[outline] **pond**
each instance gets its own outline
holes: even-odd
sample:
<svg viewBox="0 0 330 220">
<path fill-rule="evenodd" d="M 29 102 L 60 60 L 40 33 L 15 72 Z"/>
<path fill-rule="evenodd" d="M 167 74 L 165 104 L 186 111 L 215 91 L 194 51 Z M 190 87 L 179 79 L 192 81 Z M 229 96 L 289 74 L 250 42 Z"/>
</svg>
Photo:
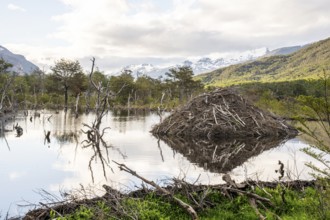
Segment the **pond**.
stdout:
<svg viewBox="0 0 330 220">
<path fill-rule="evenodd" d="M 83 142 L 86 138 L 84 123 L 91 124 L 96 114 L 84 114 L 76 118 L 74 114 L 42 110 L 40 116 L 31 110 L 27 116 L 20 112 L 13 120 L 6 124 L 6 133 L 0 137 L 0 197 L 0 214 L 3 218 L 8 212 L 11 217 L 24 213 L 27 209 L 26 205 L 60 199 L 60 194 L 69 193 L 71 189 L 93 188 L 95 194 L 102 194 L 102 184 L 106 184 L 124 191 L 133 190 L 141 186 L 141 181 L 124 172 L 119 170 L 112 160 L 123 163 L 144 177 L 163 185 L 173 177 L 184 178 L 188 181 L 206 184 L 215 184 L 222 183 L 222 173 L 228 173 L 238 182 L 242 181 L 247 178 L 272 181 L 278 179 L 278 174 L 274 171 L 279 168 L 278 161 L 282 161 L 292 179 L 310 179 L 309 171 L 303 163 L 314 160 L 299 150 L 309 145 L 296 138 L 289 140 L 270 143 L 256 143 L 237 141 L 230 141 L 213 145 L 202 143 L 181 143 L 174 141 L 163 141 L 156 138 L 149 132 L 152 126 L 160 121 L 158 114 L 147 112 L 140 113 L 110 112 L 102 119 L 102 128 L 109 127 L 105 132 L 104 139 L 110 147 L 102 150 L 102 161 L 91 147 L 83 147 L 88 142 Z M 19 137 L 13 127 L 18 124 L 23 130 L 23 134 Z M 45 134 L 50 131 L 50 140 L 45 139 Z M 227 149 L 235 149 L 235 154 L 230 153 Z M 101 166 L 104 161 L 105 167 Z M 235 155 L 239 155 L 239 160 Z"/>
</svg>

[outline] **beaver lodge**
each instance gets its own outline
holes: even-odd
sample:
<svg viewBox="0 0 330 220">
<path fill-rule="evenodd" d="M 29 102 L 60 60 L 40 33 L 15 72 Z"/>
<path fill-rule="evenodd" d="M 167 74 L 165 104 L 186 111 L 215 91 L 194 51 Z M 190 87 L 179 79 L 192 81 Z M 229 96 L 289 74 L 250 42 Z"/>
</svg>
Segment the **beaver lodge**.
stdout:
<svg viewBox="0 0 330 220">
<path fill-rule="evenodd" d="M 231 89 L 217 89 L 217 90 L 197 96 L 183 107 L 172 114 L 161 123 L 153 127 L 151 132 L 155 135 L 162 137 L 167 136 L 167 137 L 196 138 L 206 139 L 215 141 L 230 138 L 244 138 L 248 137 L 263 138 L 263 137 L 284 138 L 293 137 L 297 135 L 297 130 L 287 124 L 280 118 L 268 112 L 264 111 L 249 103 L 248 101 Z"/>
</svg>

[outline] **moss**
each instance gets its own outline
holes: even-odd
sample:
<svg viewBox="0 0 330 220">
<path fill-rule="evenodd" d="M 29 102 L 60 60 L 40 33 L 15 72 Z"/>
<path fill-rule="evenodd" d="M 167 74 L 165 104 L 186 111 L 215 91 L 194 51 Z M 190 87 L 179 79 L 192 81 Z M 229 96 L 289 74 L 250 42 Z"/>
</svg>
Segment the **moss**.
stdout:
<svg viewBox="0 0 330 220">
<path fill-rule="evenodd" d="M 95 205 L 90 207 L 85 206 L 81 206 L 73 213 L 56 219 L 66 220 L 77 219 L 130 219 L 133 217 L 137 219 L 154 220 L 187 219 L 191 219 L 189 215 L 181 208 L 174 203 L 167 197 L 159 196 L 152 192 L 146 195 L 142 198 L 126 198 L 121 201 L 121 206 L 124 214 L 118 217 L 109 206 L 106 202 L 99 202 Z M 324 219 L 320 212 L 320 193 L 315 189 L 309 187 L 301 191 L 295 190 L 285 189 L 285 202 L 283 202 L 282 197 L 283 188 L 279 186 L 274 189 L 264 189 L 256 188 L 253 192 L 261 196 L 266 197 L 272 196 L 271 201 L 274 206 L 268 204 L 258 205 L 259 212 L 268 219 L 277 219 L 277 216 L 284 220 L 289 219 Z M 230 199 L 217 191 L 213 190 L 208 193 L 207 198 L 208 202 L 214 205 L 204 209 L 200 209 L 198 212 L 200 219 L 211 220 L 237 220 L 241 219 L 248 220 L 253 220 L 259 218 L 254 209 L 249 203 L 249 198 L 244 195 L 236 196 Z M 180 194 L 175 195 L 184 200 L 189 201 L 186 197 Z M 56 213 L 51 213 L 52 218 L 56 217 Z M 265 191 L 269 192 L 266 195 Z"/>
</svg>

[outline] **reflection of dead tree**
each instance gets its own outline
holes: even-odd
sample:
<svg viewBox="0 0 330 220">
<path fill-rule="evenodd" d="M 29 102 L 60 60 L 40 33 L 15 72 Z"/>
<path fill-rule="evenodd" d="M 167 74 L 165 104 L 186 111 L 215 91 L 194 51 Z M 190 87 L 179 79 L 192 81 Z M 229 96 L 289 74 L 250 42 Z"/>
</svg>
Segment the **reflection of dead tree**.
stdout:
<svg viewBox="0 0 330 220">
<path fill-rule="evenodd" d="M 160 138 L 158 138 L 157 144 L 159 149 L 162 160 L 164 163 L 164 158 L 162 150 L 160 144 Z"/>
<path fill-rule="evenodd" d="M 5 132 L 8 132 L 13 130 L 9 130 L 5 128 L 5 119 L 1 117 L 1 114 L 0 116 L 0 138 L 4 138 L 5 141 L 8 149 L 9 151 L 11 150 L 8 142 L 6 138 Z"/>
<path fill-rule="evenodd" d="M 104 128 L 101 133 L 97 127 L 96 128 L 97 123 L 96 125 L 94 122 L 92 126 L 86 124 L 82 124 L 89 129 L 87 131 L 83 131 L 87 136 L 87 140 L 83 140 L 83 148 L 87 148 L 91 146 L 94 151 L 94 155 L 91 158 L 89 162 L 89 169 L 90 169 L 93 182 L 94 182 L 94 177 L 92 167 L 92 161 L 95 160 L 100 159 L 103 170 L 103 174 L 105 178 L 106 179 L 107 179 L 106 172 L 106 166 L 107 166 L 111 169 L 110 164 L 109 166 L 108 149 L 109 147 L 103 139 L 103 135 L 104 135 L 106 129 L 110 129 L 108 128 Z M 106 150 L 106 152 L 107 158 L 104 157 L 101 149 L 102 145 Z"/>
<path fill-rule="evenodd" d="M 19 137 L 23 135 L 23 128 L 22 127 L 18 125 L 18 122 L 14 127 L 14 128 L 16 131 L 16 137 Z"/>
<path fill-rule="evenodd" d="M 45 136 L 44 140 L 44 144 L 46 144 L 46 141 L 49 145 L 51 141 L 50 139 L 50 136 L 51 132 L 49 131 L 48 130 L 46 134 L 46 131 L 44 131 Z"/>
<path fill-rule="evenodd" d="M 101 146 L 105 147 L 107 156 L 108 156 L 108 147 L 106 143 L 103 139 L 106 129 L 110 129 L 107 127 L 100 131 L 100 126 L 103 118 L 106 113 L 106 110 L 110 93 L 108 87 L 108 85 L 105 91 L 100 81 L 97 85 L 94 81 L 92 77 L 93 75 L 95 62 L 95 58 L 92 58 L 92 67 L 91 72 L 89 77 L 91 85 L 96 89 L 97 95 L 97 100 L 95 106 L 96 113 L 96 117 L 92 125 L 82 124 L 89 130 L 83 131 L 87 136 L 87 140 L 83 140 L 83 147 L 85 148 L 90 147 L 94 150 L 94 154 L 91 158 L 89 162 L 89 168 L 91 172 L 93 183 L 94 181 L 94 177 L 92 169 L 91 164 L 94 159 L 100 159 L 102 165 L 104 177 L 107 179 L 105 168 L 107 166 L 111 168 L 109 165 L 109 159 L 105 158 L 102 153 Z"/>
<path fill-rule="evenodd" d="M 106 166 L 111 169 L 110 165 L 108 148 L 111 147 L 104 141 L 103 137 L 107 129 L 111 129 L 108 126 L 100 130 L 101 123 L 103 118 L 107 113 L 107 107 L 109 106 L 109 102 L 113 95 L 109 89 L 109 84 L 105 87 L 103 87 L 101 82 L 97 83 L 93 81 L 93 75 L 95 62 L 95 58 L 92 58 L 92 66 L 91 71 L 89 76 L 90 84 L 93 86 L 97 93 L 97 98 L 95 106 L 96 117 L 91 125 L 83 124 L 83 126 L 88 130 L 82 132 L 87 135 L 87 139 L 82 142 L 84 148 L 92 147 L 94 154 L 91 158 L 89 162 L 89 168 L 91 172 L 93 183 L 94 181 L 94 177 L 92 169 L 92 161 L 99 159 L 101 162 L 104 177 L 107 179 L 106 172 Z M 101 147 L 104 147 L 106 151 L 106 157 L 104 157 L 102 151 Z"/>
<path fill-rule="evenodd" d="M 67 143 L 71 143 L 75 142 L 76 143 L 78 142 L 78 138 L 79 134 L 73 131 L 67 131 L 63 133 L 59 133 L 57 132 L 53 134 L 55 135 L 53 135 L 57 140 L 58 142 L 62 144 Z"/>
<path fill-rule="evenodd" d="M 10 147 L 5 135 L 3 136 L 7 146 L 8 150 L 11 151 Z"/>
</svg>

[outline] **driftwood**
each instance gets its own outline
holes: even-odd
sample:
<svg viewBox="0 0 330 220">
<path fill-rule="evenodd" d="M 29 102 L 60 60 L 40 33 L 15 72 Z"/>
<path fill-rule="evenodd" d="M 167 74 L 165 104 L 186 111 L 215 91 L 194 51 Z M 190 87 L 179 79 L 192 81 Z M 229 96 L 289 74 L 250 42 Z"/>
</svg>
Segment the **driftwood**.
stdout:
<svg viewBox="0 0 330 220">
<path fill-rule="evenodd" d="M 179 199 L 173 195 L 172 194 L 172 193 L 164 188 L 163 188 L 158 185 L 153 181 L 148 180 L 145 178 L 141 176 L 134 171 L 129 168 L 124 164 L 120 164 L 114 161 L 112 162 L 116 163 L 119 167 L 121 171 L 122 170 L 140 179 L 144 182 L 152 186 L 158 191 L 162 193 L 167 196 L 170 196 L 171 198 L 172 199 L 190 215 L 193 220 L 198 219 L 198 216 L 195 210 L 188 204 Z"/>
<path fill-rule="evenodd" d="M 203 94 L 196 97 L 180 109 L 176 111 L 153 128 L 151 132 L 156 135 L 161 136 L 188 138 L 192 137 L 212 140 L 216 140 L 228 138 L 240 138 L 253 137 L 257 138 L 264 137 L 293 137 L 297 135 L 297 130 L 288 125 L 281 119 L 252 105 L 246 100 L 231 89 L 219 89 L 212 92 Z"/>
<path fill-rule="evenodd" d="M 145 182 L 153 186 L 155 190 L 149 189 L 145 187 L 128 193 L 123 193 L 107 185 L 103 185 L 105 192 L 104 196 L 87 199 L 88 198 L 78 199 L 72 195 L 72 198 L 67 198 L 63 201 L 47 203 L 39 203 L 39 208 L 28 212 L 23 218 L 23 220 L 46 219 L 50 219 L 50 212 L 52 211 L 59 216 L 64 216 L 72 213 L 81 206 L 90 207 L 95 207 L 100 201 L 105 203 L 111 210 L 111 216 L 120 219 L 124 217 L 132 219 L 138 219 L 138 216 L 131 216 L 126 208 L 121 203 L 122 200 L 128 198 L 144 198 L 148 193 L 152 192 L 159 193 L 158 195 L 167 198 L 175 199 L 174 194 L 179 193 L 185 195 L 192 205 L 182 203 L 178 200 L 173 200 L 187 211 L 191 215 L 192 219 L 198 218 L 198 211 L 202 211 L 206 208 L 211 208 L 216 206 L 208 196 L 211 191 L 216 191 L 231 199 L 238 195 L 244 195 L 248 197 L 251 205 L 260 219 L 264 219 L 259 209 L 268 210 L 267 207 L 275 206 L 269 201 L 272 197 L 265 188 L 276 188 L 280 183 L 282 187 L 294 190 L 303 190 L 307 187 L 316 187 L 316 181 L 304 181 L 300 180 L 284 182 L 264 182 L 248 181 L 238 184 L 234 182 L 228 174 L 223 178 L 228 180 L 226 184 L 212 185 L 197 185 L 189 183 L 181 179 L 173 178 L 173 184 L 170 184 L 165 187 L 161 187 L 152 181 L 146 179 L 124 165 L 117 163 L 123 170 L 139 178 Z M 263 189 L 267 197 L 262 197 L 252 192 L 255 187 Z"/>
</svg>

